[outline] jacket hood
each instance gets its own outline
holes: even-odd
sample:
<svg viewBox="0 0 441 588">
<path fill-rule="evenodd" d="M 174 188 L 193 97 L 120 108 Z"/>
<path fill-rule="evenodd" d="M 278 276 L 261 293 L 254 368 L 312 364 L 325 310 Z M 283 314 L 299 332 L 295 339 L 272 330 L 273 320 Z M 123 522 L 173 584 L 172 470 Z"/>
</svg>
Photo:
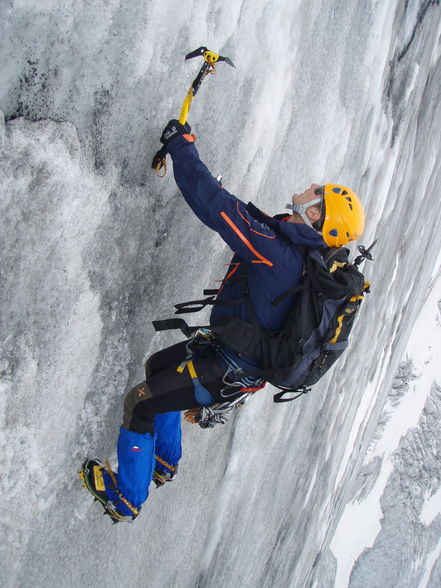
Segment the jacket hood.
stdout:
<svg viewBox="0 0 441 588">
<path fill-rule="evenodd" d="M 297 223 L 290 223 L 282 220 L 288 215 L 282 214 L 271 217 L 266 214 L 256 207 L 253 203 L 249 202 L 246 207 L 249 214 L 258 221 L 267 225 L 276 233 L 284 237 L 294 245 L 301 246 L 306 246 L 315 249 L 323 249 L 327 247 L 322 237 L 310 227 L 305 224 Z"/>
</svg>

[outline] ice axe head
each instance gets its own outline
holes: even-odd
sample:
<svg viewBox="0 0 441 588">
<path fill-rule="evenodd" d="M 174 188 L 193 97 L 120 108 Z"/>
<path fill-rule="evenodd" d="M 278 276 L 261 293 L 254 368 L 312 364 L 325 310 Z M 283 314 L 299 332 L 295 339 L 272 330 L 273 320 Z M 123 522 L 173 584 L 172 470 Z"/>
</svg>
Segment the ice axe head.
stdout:
<svg viewBox="0 0 441 588">
<path fill-rule="evenodd" d="M 205 62 L 212 66 L 217 62 L 221 61 L 225 61 L 229 66 L 235 67 L 234 63 L 227 57 L 221 56 L 207 49 L 207 47 L 201 47 L 186 55 L 185 59 L 187 60 L 199 56 L 203 56 Z"/>
<path fill-rule="evenodd" d="M 209 50 L 205 47 L 201 47 L 186 55 L 185 59 L 187 60 L 196 57 L 201 56 L 205 59 L 199 72 L 193 81 L 183 105 L 181 111 L 179 121 L 181 124 L 185 124 L 190 106 L 193 99 L 197 93 L 204 79 L 210 74 L 215 73 L 215 64 L 220 61 L 224 61 L 233 67 L 235 67 L 232 61 L 228 58 L 219 55 Z"/>
</svg>

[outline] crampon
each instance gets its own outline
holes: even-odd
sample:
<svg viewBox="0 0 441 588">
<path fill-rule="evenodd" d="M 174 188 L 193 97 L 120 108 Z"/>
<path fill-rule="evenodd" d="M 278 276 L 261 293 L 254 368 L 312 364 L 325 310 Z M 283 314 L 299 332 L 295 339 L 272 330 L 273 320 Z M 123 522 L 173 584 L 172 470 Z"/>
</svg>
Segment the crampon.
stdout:
<svg viewBox="0 0 441 588">
<path fill-rule="evenodd" d="M 115 475 L 108 463 L 104 464 L 97 460 L 85 460 L 78 474 L 83 483 L 83 485 L 93 496 L 95 500 L 99 502 L 104 509 L 104 515 L 108 515 L 112 520 L 113 523 L 124 522 L 133 522 L 138 515 L 141 509 L 133 507 L 122 495 L 117 488 Z M 104 479 L 104 472 L 108 473 L 112 482 L 113 490 L 119 498 L 129 509 L 133 513 L 130 515 L 125 515 L 120 513 L 116 505 L 107 496 Z"/>
<path fill-rule="evenodd" d="M 167 483 L 174 481 L 178 471 L 178 466 L 176 465 L 174 466 L 168 466 L 172 470 L 168 471 L 159 470 L 157 467 L 154 472 L 152 480 L 155 484 L 157 489 L 163 486 Z"/>
</svg>

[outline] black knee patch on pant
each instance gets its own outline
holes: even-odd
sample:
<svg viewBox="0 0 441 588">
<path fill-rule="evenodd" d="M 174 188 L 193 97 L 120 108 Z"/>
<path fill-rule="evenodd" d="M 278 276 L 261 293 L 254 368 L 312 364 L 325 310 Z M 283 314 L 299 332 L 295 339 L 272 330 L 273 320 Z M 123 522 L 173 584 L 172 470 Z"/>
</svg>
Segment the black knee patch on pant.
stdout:
<svg viewBox="0 0 441 588">
<path fill-rule="evenodd" d="M 124 406 L 123 427 L 131 431 L 142 434 L 149 433 L 153 436 L 154 428 L 154 413 L 145 406 L 146 403 L 152 396 L 146 382 L 142 382 L 135 387 L 125 396 Z M 140 411 L 139 405 L 144 405 Z"/>
</svg>

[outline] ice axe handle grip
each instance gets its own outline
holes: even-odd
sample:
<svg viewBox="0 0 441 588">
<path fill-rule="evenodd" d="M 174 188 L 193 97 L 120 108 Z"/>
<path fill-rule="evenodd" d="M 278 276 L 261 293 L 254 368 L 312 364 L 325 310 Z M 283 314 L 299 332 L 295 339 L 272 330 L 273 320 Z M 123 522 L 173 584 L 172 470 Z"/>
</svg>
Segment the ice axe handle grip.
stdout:
<svg viewBox="0 0 441 588">
<path fill-rule="evenodd" d="M 157 151 L 152 161 L 152 168 L 159 172 L 165 165 L 166 160 L 167 150 L 165 146 L 164 146 L 159 150 Z"/>
</svg>

